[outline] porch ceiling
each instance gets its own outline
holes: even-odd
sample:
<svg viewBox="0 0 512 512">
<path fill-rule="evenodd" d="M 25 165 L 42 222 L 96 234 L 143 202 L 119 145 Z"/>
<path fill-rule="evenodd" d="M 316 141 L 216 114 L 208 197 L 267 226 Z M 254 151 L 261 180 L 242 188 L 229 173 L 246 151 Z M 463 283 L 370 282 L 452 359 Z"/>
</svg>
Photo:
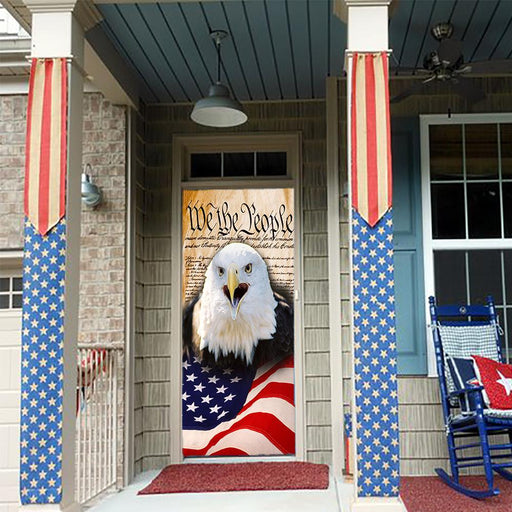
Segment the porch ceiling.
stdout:
<svg viewBox="0 0 512 512">
<path fill-rule="evenodd" d="M 145 100 L 149 102 L 183 102 L 194 101 L 205 95 L 216 74 L 216 47 L 208 34 L 214 29 L 226 29 L 231 36 L 222 43 L 223 79 L 239 100 L 269 100 L 325 97 L 325 76 L 340 74 L 343 64 L 346 35 L 346 26 L 333 14 L 331 0 L 283 0 L 233 1 L 123 4 L 99 4 L 99 9 L 104 17 L 103 28 L 127 61 L 132 64 L 147 87 Z"/>
<path fill-rule="evenodd" d="M 332 0 L 165 0 L 159 4 L 147 0 L 95 0 L 104 20 L 87 34 L 90 43 L 109 66 L 115 65 L 111 51 L 105 49 L 111 42 L 133 73 L 133 82 L 138 80 L 140 95 L 146 103 L 195 101 L 205 95 L 215 76 L 215 47 L 208 34 L 211 29 L 226 29 L 232 36 L 223 42 L 222 51 L 224 67 L 222 77 L 240 101 L 323 98 L 325 94 L 325 76 L 342 76 L 346 42 L 346 25 L 332 13 Z M 510 0 L 394 0 L 389 25 L 392 68 L 413 69 L 422 66 L 424 55 L 438 46 L 429 29 L 437 22 L 450 21 L 454 27 L 453 37 L 463 42 L 464 61 L 512 59 L 512 12 Z M 30 15 L 22 0 L 1 0 L 26 29 L 30 30 Z"/>
<path fill-rule="evenodd" d="M 227 29 L 232 36 L 222 45 L 223 77 L 239 101 L 320 98 L 325 96 L 325 76 L 342 74 L 346 41 L 346 25 L 332 13 L 332 0 L 225 0 L 225 1 L 153 3 L 106 3 L 97 5 L 104 18 L 102 27 L 124 58 L 135 70 L 146 90 L 142 98 L 147 102 L 180 102 L 195 101 L 205 95 L 215 76 L 215 47 L 208 35 L 211 29 Z M 512 12 L 510 1 L 503 0 L 399 0 L 393 10 L 389 25 L 392 67 L 414 68 L 422 66 L 424 55 L 439 45 L 430 34 L 431 25 L 441 21 L 450 21 L 454 26 L 453 37 L 462 40 L 465 61 L 512 58 Z"/>
</svg>

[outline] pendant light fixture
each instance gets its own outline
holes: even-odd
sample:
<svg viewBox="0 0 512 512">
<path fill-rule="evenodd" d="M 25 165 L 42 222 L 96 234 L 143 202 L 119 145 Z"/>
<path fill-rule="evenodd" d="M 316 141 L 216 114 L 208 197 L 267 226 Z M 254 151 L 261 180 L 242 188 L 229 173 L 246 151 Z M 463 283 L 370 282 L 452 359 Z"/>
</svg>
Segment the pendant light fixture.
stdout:
<svg viewBox="0 0 512 512">
<path fill-rule="evenodd" d="M 190 118 L 195 122 L 204 126 L 217 127 L 231 127 L 240 125 L 246 122 L 248 118 L 243 109 L 242 105 L 237 101 L 231 97 L 228 87 L 221 83 L 220 79 L 221 65 L 221 40 L 228 36 L 227 32 L 223 30 L 215 30 L 209 34 L 215 42 L 217 53 L 217 78 L 216 82 L 210 86 L 208 94 L 205 98 L 200 99 L 195 105 Z"/>
</svg>

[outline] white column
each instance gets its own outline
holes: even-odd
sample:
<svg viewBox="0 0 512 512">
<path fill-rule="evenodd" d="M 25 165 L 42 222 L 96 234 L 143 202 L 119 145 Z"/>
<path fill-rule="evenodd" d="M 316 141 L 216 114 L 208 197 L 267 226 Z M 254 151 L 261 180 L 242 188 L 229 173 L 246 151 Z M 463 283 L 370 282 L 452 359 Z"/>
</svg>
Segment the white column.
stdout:
<svg viewBox="0 0 512 512">
<path fill-rule="evenodd" d="M 22 505 L 19 510 L 42 511 L 79 511 L 81 506 L 75 502 L 75 458 L 77 339 L 78 335 L 79 272 L 80 254 L 80 187 L 82 152 L 82 130 L 84 19 L 89 23 L 95 16 L 95 9 L 84 8 L 85 2 L 80 1 L 80 6 L 76 8 L 75 1 L 25 0 L 26 4 L 32 14 L 32 58 L 64 58 L 68 60 L 67 131 L 67 176 L 65 221 L 60 221 L 64 227 L 64 240 L 59 247 L 65 255 L 63 310 L 63 332 L 60 336 L 62 357 L 57 365 L 62 365 L 55 370 L 63 374 L 62 392 L 55 405 L 54 397 L 48 407 L 55 408 L 60 416 L 58 435 L 62 437 L 56 452 L 54 447 L 47 455 L 44 450 L 44 444 L 38 446 L 38 458 L 28 470 L 35 471 L 40 479 L 34 484 L 39 494 L 36 504 Z M 44 491 L 46 474 L 44 463 L 51 458 L 55 461 L 57 478 L 61 478 L 62 490 L 60 503 L 55 502 L 55 497 L 47 498 L 48 493 Z M 40 424 L 44 424 L 44 402 L 46 394 L 43 388 L 39 400 Z M 22 364 L 26 367 L 32 364 L 42 366 L 41 361 L 31 362 L 28 356 L 22 356 Z M 21 492 L 26 494 L 32 484 L 21 480 Z M 32 421 L 22 416 L 22 429 Z M 41 343 L 45 342 L 45 332 L 39 332 L 38 336 Z M 28 392 L 28 385 L 22 382 L 22 395 L 25 387 Z M 30 497 L 36 499 L 33 492 Z M 27 462 L 22 460 L 22 467 Z M 40 463 L 41 467 L 33 468 Z"/>
<path fill-rule="evenodd" d="M 373 467 L 376 459 L 382 463 L 398 468 L 398 460 L 383 460 L 381 452 L 377 449 L 371 453 L 374 439 L 370 443 L 367 436 L 370 431 L 368 424 L 377 424 L 389 416 L 396 416 L 396 394 L 392 395 L 388 406 L 383 403 L 373 417 L 366 410 L 363 418 L 361 407 L 361 391 L 363 384 L 370 378 L 368 373 L 355 374 L 365 365 L 361 361 L 368 355 L 362 350 L 359 335 L 357 339 L 357 348 L 354 348 L 354 391 L 359 398 L 354 397 L 353 402 L 354 433 L 357 456 L 355 479 L 355 497 L 351 510 L 355 512 L 404 512 L 405 508 L 398 497 L 384 497 L 383 490 L 385 486 L 389 487 L 389 482 L 379 481 L 378 472 Z M 389 52 L 388 43 L 388 7 L 392 0 L 345 0 L 348 24 L 348 37 L 346 57 L 347 81 L 347 131 L 348 135 L 347 158 L 349 181 L 351 174 L 351 145 L 350 128 L 352 124 L 351 98 L 352 70 L 352 58 L 355 53 L 370 53 Z M 374 231 L 366 226 L 363 230 L 363 237 L 358 231 L 354 239 L 351 235 L 351 254 L 360 256 L 367 248 L 365 234 Z M 387 354 L 396 352 L 393 331 L 386 342 L 376 342 L 383 351 L 387 349 L 386 343 L 390 343 L 393 349 Z M 352 270 L 353 298 L 356 294 L 355 282 L 360 276 L 355 273 L 355 265 Z M 398 441 L 398 431 L 392 431 L 390 435 Z M 359 320 L 366 311 L 357 309 L 357 313 Z M 391 223 L 392 213 L 388 212 L 386 221 Z M 372 366 L 372 373 L 377 374 L 378 368 Z M 395 379 L 396 375 L 391 371 L 388 377 Z M 384 232 L 391 224 L 386 224 L 387 228 L 379 228 Z M 355 231 L 351 217 L 351 229 Z M 390 387 L 396 387 L 396 379 Z M 357 215 L 352 208 L 352 216 Z M 371 463 L 373 469 L 367 470 Z M 389 367 L 396 368 L 395 364 Z"/>
</svg>

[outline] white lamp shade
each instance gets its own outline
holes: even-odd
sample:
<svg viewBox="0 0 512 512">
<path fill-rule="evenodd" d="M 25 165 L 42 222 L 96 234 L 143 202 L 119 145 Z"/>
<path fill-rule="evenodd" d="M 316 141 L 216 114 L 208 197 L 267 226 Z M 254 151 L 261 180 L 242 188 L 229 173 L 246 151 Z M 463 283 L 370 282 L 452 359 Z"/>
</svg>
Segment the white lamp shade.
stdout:
<svg viewBox="0 0 512 512">
<path fill-rule="evenodd" d="M 195 105 L 190 118 L 195 122 L 202 125 L 212 127 L 231 127 L 240 125 L 246 122 L 248 118 L 239 102 L 231 98 L 227 87 L 219 82 L 210 86 L 208 96 L 198 101 Z"/>
</svg>

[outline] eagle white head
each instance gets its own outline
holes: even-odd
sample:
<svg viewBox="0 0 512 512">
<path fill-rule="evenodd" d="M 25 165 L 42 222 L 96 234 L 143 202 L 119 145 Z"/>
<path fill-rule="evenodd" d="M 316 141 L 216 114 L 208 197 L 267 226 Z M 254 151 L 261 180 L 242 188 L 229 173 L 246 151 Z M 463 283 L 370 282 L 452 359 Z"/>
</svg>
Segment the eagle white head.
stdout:
<svg viewBox="0 0 512 512">
<path fill-rule="evenodd" d="M 221 356 L 226 356 L 231 353 L 251 364 L 258 340 L 271 339 L 276 329 L 275 309 L 277 305 L 270 283 L 266 264 L 256 250 L 243 243 L 233 243 L 225 246 L 215 255 L 207 268 L 198 318 L 197 333 L 200 338 L 200 350 L 207 348 L 217 359 Z"/>
</svg>

